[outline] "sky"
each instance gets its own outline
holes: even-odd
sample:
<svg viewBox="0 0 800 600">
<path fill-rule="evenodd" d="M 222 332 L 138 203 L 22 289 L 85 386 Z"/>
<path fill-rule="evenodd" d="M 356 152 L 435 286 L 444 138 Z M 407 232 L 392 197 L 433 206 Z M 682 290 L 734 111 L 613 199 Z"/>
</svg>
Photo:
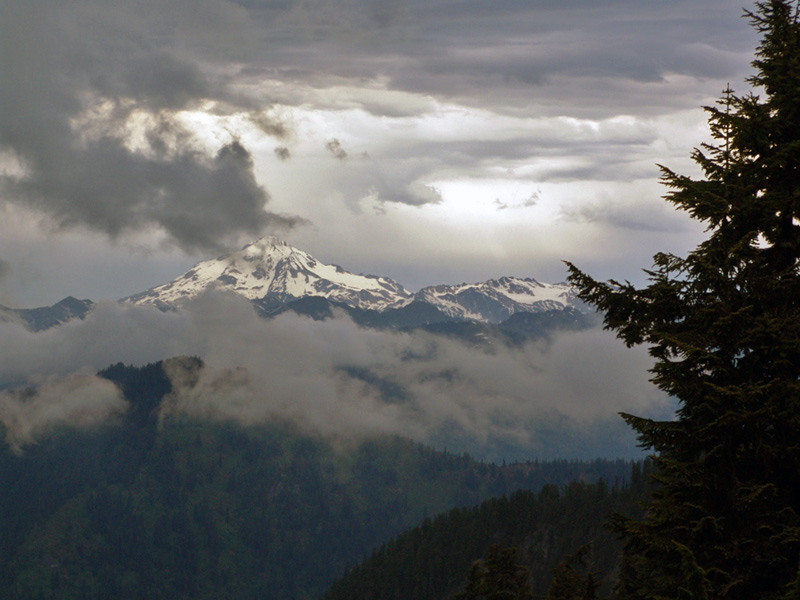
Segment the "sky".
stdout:
<svg viewBox="0 0 800 600">
<path fill-rule="evenodd" d="M 601 328 L 559 334 L 519 348 L 469 345 L 429 333 L 362 330 L 344 316 L 319 322 L 293 315 L 260 320 L 245 300 L 211 291 L 174 314 L 115 302 L 176 278 L 196 263 L 234 250 L 264 235 L 276 235 L 320 260 L 356 272 L 390 277 L 413 292 L 427 285 L 469 283 L 504 276 L 531 277 L 550 284 L 565 280 L 567 259 L 596 278 L 641 282 L 655 252 L 687 253 L 704 237 L 700 227 L 663 200 L 658 164 L 696 176 L 691 150 L 709 139 L 703 105 L 712 105 L 728 85 L 743 94 L 757 40 L 740 3 L 729 0 L 167 0 L 0 0 L 0 304 L 13 307 L 48 306 L 69 295 L 98 302 L 89 317 L 37 334 L 14 322 L 0 323 L 0 429 L 11 447 L 19 452 L 56 426 L 93 427 L 128 409 L 118 390 L 95 373 L 116 361 L 135 365 L 187 355 L 203 357 L 206 367 L 200 377 L 186 379 L 178 361 L 169 372 L 175 388 L 163 411 L 252 425 L 286 418 L 312 434 L 341 439 L 390 433 L 490 459 L 641 456 L 618 412 L 671 419 L 676 405 L 649 382 L 647 348 L 628 348 Z"/>
<path fill-rule="evenodd" d="M 276 235 L 322 260 L 358 272 L 391 277 L 412 291 L 431 284 L 473 282 L 508 275 L 562 282 L 567 259 L 599 278 L 640 280 L 656 251 L 687 252 L 703 237 L 700 228 L 663 201 L 657 163 L 689 175 L 697 173 L 689 153 L 708 138 L 703 105 L 712 104 L 727 85 L 744 92 L 757 39 L 738 0 L 483 0 L 60 0 L 0 0 L 0 303 L 18 308 L 49 305 L 68 295 L 96 300 L 117 299 L 171 280 L 201 260 L 238 248 L 263 235 Z"/>
</svg>

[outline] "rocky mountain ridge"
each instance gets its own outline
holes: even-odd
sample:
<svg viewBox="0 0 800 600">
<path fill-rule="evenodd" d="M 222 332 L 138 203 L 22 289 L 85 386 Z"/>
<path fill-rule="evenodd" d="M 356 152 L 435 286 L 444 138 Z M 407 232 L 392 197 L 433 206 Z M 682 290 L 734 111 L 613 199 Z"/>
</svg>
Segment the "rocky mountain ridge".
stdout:
<svg viewBox="0 0 800 600">
<path fill-rule="evenodd" d="M 42 331 L 76 318 L 83 319 L 94 308 L 94 302 L 87 299 L 80 300 L 69 296 L 51 306 L 26 309 L 20 308 L 9 308 L 0 304 L 0 322 L 13 322 L 20 323 L 27 329 L 34 331 Z"/>
<path fill-rule="evenodd" d="M 233 253 L 199 263 L 183 275 L 170 282 L 121 300 L 136 305 L 151 305 L 163 310 L 178 309 L 181 304 L 209 288 L 232 291 L 252 301 L 266 311 L 303 298 L 318 297 L 356 309 L 381 312 L 399 309 L 415 303 L 425 303 L 451 319 L 499 323 L 519 312 L 538 312 L 570 308 L 585 312 L 585 307 L 576 297 L 575 290 L 566 283 L 551 284 L 541 283 L 531 278 L 503 277 L 473 284 L 429 286 L 414 294 L 390 278 L 351 273 L 336 265 L 328 265 L 274 237 L 267 237 L 254 242 Z"/>
<path fill-rule="evenodd" d="M 308 254 L 274 237 L 267 237 L 258 240 L 233 253 L 199 263 L 183 275 L 170 282 L 126 298 L 121 301 L 139 305 L 151 305 L 163 309 L 173 309 L 210 287 L 234 292 L 252 301 L 277 305 L 308 296 L 317 296 L 358 308 L 373 310 L 383 310 L 404 305 L 411 301 L 412 295 L 391 279 L 367 275 L 352 274 L 336 265 L 324 264 Z"/>
<path fill-rule="evenodd" d="M 509 322 L 514 328 L 522 322 L 524 329 L 530 329 L 530 323 L 564 324 L 570 328 L 588 326 L 592 312 L 576 297 L 576 291 L 566 283 L 549 284 L 539 282 L 532 278 L 502 277 L 482 282 L 428 286 L 413 294 L 391 278 L 352 273 L 337 265 L 326 264 L 277 238 L 267 236 L 231 253 L 201 262 L 174 280 L 120 300 L 129 305 L 156 307 L 161 310 L 180 310 L 184 304 L 210 288 L 232 292 L 249 300 L 262 316 L 270 317 L 289 310 L 315 318 L 330 318 L 336 308 L 346 311 L 359 325 L 381 328 L 402 328 L 443 324 L 474 323 L 497 325 Z M 33 331 L 41 331 L 75 318 L 83 318 L 95 307 L 92 301 L 68 297 L 52 306 L 27 309 L 0 307 L 0 322 L 16 322 Z"/>
</svg>

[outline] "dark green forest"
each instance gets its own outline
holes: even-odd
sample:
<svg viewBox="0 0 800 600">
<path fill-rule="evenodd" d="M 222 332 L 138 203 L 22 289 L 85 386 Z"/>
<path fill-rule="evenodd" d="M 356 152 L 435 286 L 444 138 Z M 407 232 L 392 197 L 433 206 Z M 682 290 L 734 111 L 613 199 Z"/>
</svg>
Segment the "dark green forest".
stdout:
<svg viewBox="0 0 800 600">
<path fill-rule="evenodd" d="M 369 558 L 336 581 L 325 596 L 324 600 L 357 600 L 446 599 L 463 590 L 471 565 L 486 554 L 493 545 L 516 549 L 516 561 L 526 568 L 533 597 L 545 597 L 553 579 L 553 571 L 565 557 L 580 547 L 591 544 L 584 571 L 592 574 L 599 584 L 601 593 L 608 593 L 616 579 L 622 541 L 604 525 L 612 512 L 636 515 L 641 513 L 640 505 L 648 494 L 649 464 L 635 463 L 629 484 L 609 486 L 605 481 L 590 483 L 575 481 L 565 486 L 547 485 L 537 493 L 527 490 L 488 500 L 476 507 L 457 508 L 431 519 L 385 544 L 373 552 Z"/>
<path fill-rule="evenodd" d="M 122 421 L 91 431 L 60 430 L 16 454 L 4 445 L 0 457 L 0 596 L 11 599 L 170 598 L 317 598 L 339 574 L 395 535 L 453 507 L 466 507 L 519 489 L 538 490 L 548 484 L 560 486 L 574 480 L 620 482 L 627 477 L 631 463 L 620 461 L 525 463 L 501 465 L 479 463 L 467 456 L 439 452 L 399 438 L 369 439 L 340 448 L 325 440 L 301 434 L 287 422 L 252 428 L 173 417 L 160 419 L 159 407 L 172 386 L 159 363 L 137 368 L 117 364 L 100 373 L 121 387 L 130 406 Z"/>
</svg>

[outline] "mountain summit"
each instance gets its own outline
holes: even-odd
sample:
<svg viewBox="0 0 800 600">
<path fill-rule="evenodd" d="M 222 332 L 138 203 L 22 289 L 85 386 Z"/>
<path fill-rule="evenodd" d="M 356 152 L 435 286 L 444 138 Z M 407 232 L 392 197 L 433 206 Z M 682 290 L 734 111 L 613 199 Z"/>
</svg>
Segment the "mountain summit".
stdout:
<svg viewBox="0 0 800 600">
<path fill-rule="evenodd" d="M 257 300 L 262 304 L 281 304 L 309 296 L 323 297 L 331 301 L 367 310 L 383 310 L 402 306 L 411 302 L 414 296 L 391 279 L 368 275 L 355 275 L 336 265 L 322 263 L 306 253 L 274 237 L 264 237 L 233 253 L 199 263 L 183 275 L 171 282 L 123 299 L 128 302 L 141 305 L 151 305 L 164 309 L 172 309 L 210 287 L 232 291 L 252 301 Z"/>
<path fill-rule="evenodd" d="M 541 283 L 532 278 L 503 277 L 475 284 L 445 285 L 430 286 L 422 289 L 415 295 L 415 300 L 432 304 L 448 316 L 461 320 L 474 320 L 498 323 L 517 313 L 534 313 L 552 310 L 561 310 L 569 307 L 581 310 L 584 305 L 577 299 L 574 288 L 565 283 L 553 284 Z"/>
<path fill-rule="evenodd" d="M 62 324 L 75 318 L 83 319 L 94 307 L 94 302 L 88 299 L 80 300 L 70 296 L 53 305 L 28 309 L 12 308 L 0 305 L 0 322 L 14 322 L 21 323 L 26 329 L 36 332 L 45 330 Z"/>
<path fill-rule="evenodd" d="M 199 263 L 186 273 L 171 282 L 123 299 L 129 303 L 155 306 L 163 310 L 179 308 L 180 304 L 208 288 L 232 291 L 258 304 L 261 308 L 283 305 L 303 298 L 316 297 L 357 309 L 380 312 L 405 307 L 413 303 L 433 306 L 449 319 L 498 323 L 517 313 L 533 313 L 570 308 L 584 312 L 584 306 L 576 299 L 575 290 L 565 283 L 547 284 L 528 278 L 504 277 L 473 284 L 427 286 L 414 295 L 389 278 L 351 273 L 338 266 L 322 263 L 306 253 L 274 237 L 267 237 L 258 240 L 233 253 Z"/>
</svg>

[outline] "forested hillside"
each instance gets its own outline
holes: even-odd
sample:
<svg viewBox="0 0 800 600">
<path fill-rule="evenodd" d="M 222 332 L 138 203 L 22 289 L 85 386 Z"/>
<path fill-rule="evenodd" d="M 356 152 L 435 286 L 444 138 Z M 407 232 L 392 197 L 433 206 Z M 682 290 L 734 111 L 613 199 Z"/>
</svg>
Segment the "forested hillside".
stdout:
<svg viewBox="0 0 800 600">
<path fill-rule="evenodd" d="M 334 441 L 302 434 L 285 421 L 257 428 L 161 415 L 162 405 L 172 388 L 159 363 L 140 368 L 115 365 L 101 374 L 120 385 L 130 406 L 120 421 L 90 431 L 59 430 L 17 453 L 4 443 L 0 455 L 0 597 L 12 599 L 89 598 L 315 598 L 341 573 L 391 536 L 453 507 L 473 506 L 483 500 L 519 489 L 539 490 L 546 484 L 562 485 L 574 479 L 622 481 L 631 467 L 624 461 L 530 463 L 494 465 L 429 449 L 400 438 Z"/>
<path fill-rule="evenodd" d="M 601 584 L 601 593 L 608 591 L 616 578 L 622 544 L 605 526 L 612 511 L 633 515 L 640 514 L 639 504 L 648 492 L 640 463 L 633 466 L 631 485 L 610 486 L 604 481 L 593 483 L 573 482 L 563 487 L 548 485 L 538 492 L 519 491 L 507 496 L 491 499 L 476 507 L 454 509 L 433 519 L 385 544 L 361 564 L 336 581 L 325 596 L 325 600 L 444 600 L 463 588 L 472 564 L 483 557 L 493 544 L 517 549 L 517 561 L 529 569 L 533 597 L 544 597 L 553 579 L 552 572 L 561 561 L 584 545 L 591 544 L 585 570 Z"/>
</svg>

